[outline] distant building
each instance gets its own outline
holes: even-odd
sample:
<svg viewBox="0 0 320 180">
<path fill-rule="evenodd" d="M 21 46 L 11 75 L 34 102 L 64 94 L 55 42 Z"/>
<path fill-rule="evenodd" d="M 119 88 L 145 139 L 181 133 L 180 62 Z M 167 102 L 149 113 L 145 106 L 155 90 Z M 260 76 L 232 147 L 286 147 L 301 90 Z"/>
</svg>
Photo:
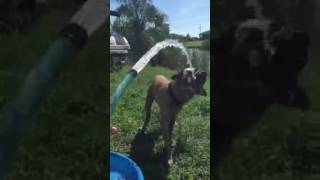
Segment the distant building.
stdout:
<svg viewBox="0 0 320 180">
<path fill-rule="evenodd" d="M 210 39 L 210 30 L 206 31 L 205 31 L 199 34 L 199 39 L 203 40 L 208 39 Z"/>
</svg>

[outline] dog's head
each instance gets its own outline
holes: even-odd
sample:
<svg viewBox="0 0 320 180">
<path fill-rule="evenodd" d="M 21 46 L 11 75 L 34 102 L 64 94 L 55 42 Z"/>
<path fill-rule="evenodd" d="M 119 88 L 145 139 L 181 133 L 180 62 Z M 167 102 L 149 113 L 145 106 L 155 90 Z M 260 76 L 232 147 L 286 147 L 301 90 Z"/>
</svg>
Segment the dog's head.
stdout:
<svg viewBox="0 0 320 180">
<path fill-rule="evenodd" d="M 308 57 L 308 50 L 310 43 L 310 38 L 305 32 L 297 31 L 282 30 L 274 34 L 271 41 L 271 46 L 273 50 L 272 56 L 274 61 L 281 61 L 290 62 L 298 64 L 305 64 L 306 61 L 307 63 Z"/>
<path fill-rule="evenodd" d="M 171 78 L 171 79 L 176 81 L 177 85 L 179 85 L 181 88 L 190 90 L 195 94 L 203 96 L 206 96 L 206 92 L 203 87 L 204 83 L 205 84 L 207 76 L 207 72 L 197 71 L 193 68 L 187 68 L 174 75 Z"/>
</svg>

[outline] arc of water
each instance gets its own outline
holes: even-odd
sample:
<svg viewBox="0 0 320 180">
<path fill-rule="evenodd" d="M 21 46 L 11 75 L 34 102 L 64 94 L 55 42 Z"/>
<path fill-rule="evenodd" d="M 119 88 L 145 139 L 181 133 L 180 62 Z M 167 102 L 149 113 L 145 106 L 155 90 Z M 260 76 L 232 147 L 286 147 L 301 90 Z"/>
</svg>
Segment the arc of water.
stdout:
<svg viewBox="0 0 320 180">
<path fill-rule="evenodd" d="M 158 54 L 159 51 L 167 47 L 175 47 L 181 49 L 181 50 L 186 57 L 187 58 L 187 62 L 192 68 L 192 64 L 190 58 L 186 49 L 183 45 L 183 44 L 179 42 L 176 40 L 171 39 L 167 39 L 167 40 L 162 41 L 153 46 L 148 52 L 144 54 L 132 68 L 132 70 L 134 70 L 138 73 L 142 71 L 142 70 L 156 54 Z"/>
<path fill-rule="evenodd" d="M 110 110 L 109 115 L 111 116 L 114 111 L 118 101 L 128 87 L 129 85 L 134 79 L 146 66 L 153 57 L 161 50 L 167 47 L 174 47 L 178 48 L 183 52 L 187 59 L 187 62 L 191 68 L 192 66 L 191 61 L 188 54 L 187 50 L 185 48 L 182 43 L 181 43 L 176 40 L 171 39 L 167 39 L 156 44 L 138 60 L 138 61 L 131 69 L 127 74 L 122 81 L 118 86 L 113 95 L 111 96 L 110 101 Z M 110 119 L 110 123 L 111 125 L 111 121 Z"/>
</svg>

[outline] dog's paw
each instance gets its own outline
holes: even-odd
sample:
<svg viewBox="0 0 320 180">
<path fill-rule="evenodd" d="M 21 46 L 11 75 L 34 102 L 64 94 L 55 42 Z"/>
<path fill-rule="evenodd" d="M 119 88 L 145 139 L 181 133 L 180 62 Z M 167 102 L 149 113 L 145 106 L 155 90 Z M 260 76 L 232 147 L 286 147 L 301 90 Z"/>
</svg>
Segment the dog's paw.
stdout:
<svg viewBox="0 0 320 180">
<path fill-rule="evenodd" d="M 173 159 L 169 159 L 167 163 L 169 167 L 173 165 Z"/>
<path fill-rule="evenodd" d="M 177 143 L 176 144 L 176 140 L 172 140 L 171 148 L 175 148 Z"/>
<path fill-rule="evenodd" d="M 171 152 L 167 154 L 167 162 L 166 162 L 169 167 L 173 165 L 174 161 L 173 162 L 173 157 L 172 152 Z"/>
<path fill-rule="evenodd" d="M 146 129 L 147 128 L 141 127 L 138 129 L 139 134 L 140 133 L 145 133 Z"/>
</svg>

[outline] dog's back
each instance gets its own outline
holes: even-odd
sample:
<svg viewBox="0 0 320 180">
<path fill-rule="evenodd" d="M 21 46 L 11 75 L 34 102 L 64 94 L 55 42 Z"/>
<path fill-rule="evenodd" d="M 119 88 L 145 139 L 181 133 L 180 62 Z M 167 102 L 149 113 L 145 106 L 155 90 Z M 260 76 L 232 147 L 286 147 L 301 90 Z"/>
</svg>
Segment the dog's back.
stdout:
<svg viewBox="0 0 320 180">
<path fill-rule="evenodd" d="M 166 79 L 163 75 L 156 75 L 153 79 L 152 83 L 147 92 L 147 95 L 145 103 L 145 112 L 146 114 L 145 123 L 143 127 L 143 129 L 144 131 L 150 119 L 151 107 L 154 100 L 159 104 L 161 103 L 159 99 L 165 100 L 163 99 L 165 98 L 163 95 L 168 87 L 168 85 L 170 81 Z"/>
<path fill-rule="evenodd" d="M 151 85 L 153 93 L 156 94 L 162 90 L 163 90 L 168 87 L 168 85 L 170 82 L 167 78 L 162 75 L 156 75 L 153 80 L 152 85 Z"/>
</svg>

